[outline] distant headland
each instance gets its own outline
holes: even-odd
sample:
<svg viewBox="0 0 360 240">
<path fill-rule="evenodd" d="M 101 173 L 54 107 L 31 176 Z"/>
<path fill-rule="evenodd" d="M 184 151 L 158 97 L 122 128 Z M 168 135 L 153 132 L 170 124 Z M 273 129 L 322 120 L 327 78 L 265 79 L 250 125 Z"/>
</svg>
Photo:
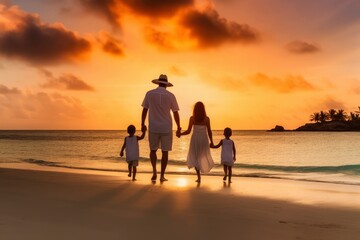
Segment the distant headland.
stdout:
<svg viewBox="0 0 360 240">
<path fill-rule="evenodd" d="M 293 130 L 294 131 L 360 131 L 360 105 L 358 111 L 351 112 L 348 115 L 343 109 L 335 110 L 337 109 L 332 109 L 325 111 L 316 112 L 310 115 L 310 121 L 315 123 L 307 123 Z M 287 131 L 283 126 L 277 125 L 269 131 Z"/>
</svg>

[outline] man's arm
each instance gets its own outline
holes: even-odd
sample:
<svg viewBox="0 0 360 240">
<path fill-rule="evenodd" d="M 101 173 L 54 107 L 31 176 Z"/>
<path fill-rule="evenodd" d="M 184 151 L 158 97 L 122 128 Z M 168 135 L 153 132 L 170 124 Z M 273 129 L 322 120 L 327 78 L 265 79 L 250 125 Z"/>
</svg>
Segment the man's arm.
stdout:
<svg viewBox="0 0 360 240">
<path fill-rule="evenodd" d="M 143 108 L 141 120 L 141 128 L 142 132 L 145 126 L 146 128 L 145 124 L 145 122 L 147 115 L 148 110 L 147 108 Z"/>
<path fill-rule="evenodd" d="M 180 117 L 178 111 L 174 111 L 176 112 L 173 112 L 175 123 L 176 121 L 177 129 L 176 134 L 179 138 L 180 136 L 181 129 L 180 124 Z"/>
<path fill-rule="evenodd" d="M 142 131 L 142 135 L 139 137 L 138 135 L 137 138 L 138 141 L 144 139 L 146 131 L 147 131 L 147 128 L 144 124 L 144 128 L 143 126 L 141 130 Z"/>
</svg>

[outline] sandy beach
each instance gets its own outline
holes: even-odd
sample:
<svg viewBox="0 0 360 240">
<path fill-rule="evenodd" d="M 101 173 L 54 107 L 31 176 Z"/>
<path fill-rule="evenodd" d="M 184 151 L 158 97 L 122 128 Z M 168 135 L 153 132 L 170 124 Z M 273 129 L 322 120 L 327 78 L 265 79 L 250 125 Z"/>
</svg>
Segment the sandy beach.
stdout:
<svg viewBox="0 0 360 240">
<path fill-rule="evenodd" d="M 198 186 L 193 182 L 194 176 L 169 176 L 169 182 L 151 184 L 148 174 L 139 174 L 137 182 L 128 181 L 128 177 L 116 175 L 85 174 L 0 168 L 0 186 L 1 190 L 0 205 L 0 238 L 8 240 L 19 239 L 224 239 L 229 238 L 248 239 L 358 239 L 360 232 L 360 209 L 356 199 L 359 199 L 360 191 L 359 186 L 352 186 L 348 189 L 336 185 L 309 183 L 299 183 L 295 181 L 242 178 L 236 178 L 231 186 L 224 184 L 217 178 L 205 175 L 202 185 Z M 332 202 L 321 201 L 332 197 L 336 200 Z M 288 190 L 289 197 L 279 192 Z M 348 198 L 348 202 L 336 204 L 337 201 L 346 201 Z M 291 192 L 298 192 L 302 194 L 295 195 Z M 290 187 L 300 189 L 296 191 Z"/>
</svg>

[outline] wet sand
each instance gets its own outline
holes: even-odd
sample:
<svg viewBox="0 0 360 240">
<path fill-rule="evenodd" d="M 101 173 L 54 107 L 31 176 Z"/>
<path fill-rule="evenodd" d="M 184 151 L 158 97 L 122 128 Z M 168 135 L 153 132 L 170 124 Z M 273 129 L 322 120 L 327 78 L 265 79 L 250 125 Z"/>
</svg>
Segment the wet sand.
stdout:
<svg viewBox="0 0 360 240">
<path fill-rule="evenodd" d="M 205 176 L 199 186 L 194 182 L 195 176 L 168 175 L 169 181 L 162 183 L 151 183 L 149 174 L 138 174 L 138 181 L 130 181 L 124 173 L 103 175 L 99 174 L 41 171 L 0 168 L 0 239 L 10 240 L 15 239 L 224 239 L 228 238 L 245 239 L 358 239 L 360 232 L 360 208 L 359 203 L 360 187 L 269 179 L 235 178 L 230 186 L 223 183 L 219 177 Z"/>
</svg>

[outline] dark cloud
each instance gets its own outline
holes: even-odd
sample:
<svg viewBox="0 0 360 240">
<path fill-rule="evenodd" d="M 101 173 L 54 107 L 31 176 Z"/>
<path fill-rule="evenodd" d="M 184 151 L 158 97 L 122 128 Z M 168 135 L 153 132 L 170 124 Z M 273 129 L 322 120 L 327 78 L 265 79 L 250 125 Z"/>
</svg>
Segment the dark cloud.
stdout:
<svg viewBox="0 0 360 240">
<path fill-rule="evenodd" d="M 68 74 L 63 74 L 57 78 L 53 76 L 54 75 L 50 72 L 42 69 L 43 70 L 40 70 L 41 74 L 45 76 L 46 78 L 46 83 L 40 85 L 44 88 L 50 88 L 62 90 L 66 90 L 85 91 L 94 91 L 94 88 L 82 80 L 72 74 L 66 73 Z"/>
<path fill-rule="evenodd" d="M 288 50 L 289 51 L 296 54 L 300 54 L 315 53 L 320 51 L 320 48 L 316 45 L 318 44 L 309 43 L 302 41 L 292 41 L 294 42 L 290 42 L 286 47 Z"/>
<path fill-rule="evenodd" d="M 290 75 L 286 77 L 283 79 L 274 77 L 270 77 L 264 74 L 260 73 L 259 73 L 254 76 L 250 78 L 251 83 L 255 85 L 256 86 L 262 87 L 276 91 L 282 93 L 286 93 L 300 91 L 307 91 L 316 90 L 316 88 L 310 83 L 301 76 L 296 76 Z"/>
<path fill-rule="evenodd" d="M 249 43 L 258 40 L 258 35 L 256 31 L 249 26 L 244 24 L 239 24 L 220 17 L 218 13 L 213 9 L 207 9 L 206 11 L 202 12 L 195 10 L 190 11 L 186 14 L 184 16 L 181 22 L 182 25 L 190 31 L 190 35 L 198 41 L 199 47 L 211 47 L 220 45 L 226 42 L 238 42 Z"/>
<path fill-rule="evenodd" d="M 0 94 L 5 95 L 19 94 L 21 93 L 19 89 L 15 88 L 8 88 L 7 86 L 0 84 Z"/>
<path fill-rule="evenodd" d="M 174 38 L 170 33 L 162 31 L 158 31 L 157 29 L 150 27 L 149 27 L 145 29 L 145 37 L 147 41 L 159 47 L 160 49 L 170 51 L 175 50 L 176 48 L 174 45 L 173 40 Z"/>
<path fill-rule="evenodd" d="M 115 56 L 122 56 L 124 55 L 123 44 L 121 41 L 113 37 L 109 34 L 107 33 L 103 33 L 98 39 L 98 40 L 102 47 L 102 50 L 105 52 Z"/>
<path fill-rule="evenodd" d="M 167 17 L 172 17 L 178 11 L 185 8 L 190 7 L 194 5 L 194 0 L 172 0 L 168 1 L 160 0 L 121 0 L 121 2 L 133 12 L 139 14 L 143 16 L 147 16 L 152 18 Z"/>
<path fill-rule="evenodd" d="M 120 0 L 80 0 L 81 3 L 88 9 L 105 17 L 106 17 L 109 22 L 114 26 L 120 26 L 120 16 L 117 10 L 117 2 L 120 2 Z"/>
<path fill-rule="evenodd" d="M 47 65 L 72 61 L 76 60 L 84 56 L 83 55 L 91 50 L 91 45 L 89 41 L 77 35 L 73 32 L 65 29 L 61 24 L 51 25 L 42 23 L 38 16 L 29 14 L 22 11 L 16 7 L 4 8 L 0 9 L 0 14 L 9 22 L 11 26 L 4 24 L 0 29 L 0 55 L 10 58 L 20 59 L 36 65 L 40 64 Z"/>
<path fill-rule="evenodd" d="M 130 11 L 134 14 L 152 18 L 172 17 L 181 9 L 192 6 L 194 4 L 194 0 L 173 0 L 169 1 L 159 0 L 79 0 L 83 5 L 92 11 L 97 13 L 107 18 L 107 19 L 113 26 L 120 27 L 122 22 L 120 21 L 121 15 Z"/>
</svg>

